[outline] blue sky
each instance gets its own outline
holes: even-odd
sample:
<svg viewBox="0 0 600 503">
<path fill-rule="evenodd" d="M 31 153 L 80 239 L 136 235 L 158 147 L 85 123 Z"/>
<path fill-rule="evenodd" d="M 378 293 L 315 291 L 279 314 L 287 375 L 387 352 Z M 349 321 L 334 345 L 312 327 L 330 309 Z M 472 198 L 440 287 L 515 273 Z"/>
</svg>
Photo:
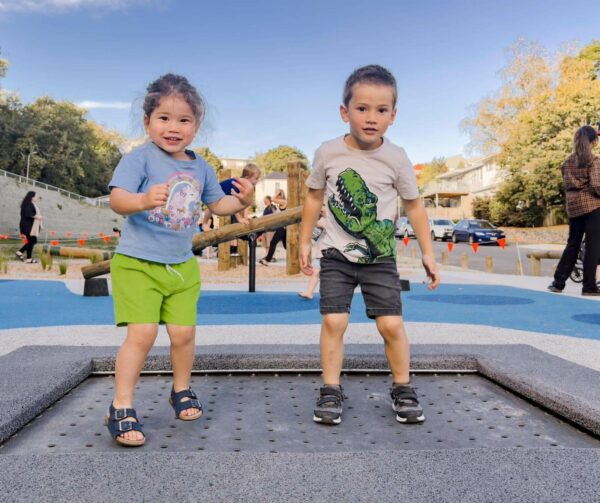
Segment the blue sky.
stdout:
<svg viewBox="0 0 600 503">
<path fill-rule="evenodd" d="M 600 34 L 592 2 L 579 12 L 566 1 L 479 0 L 437 1 L 279 0 L 0 0 L 0 46 L 11 67 L 2 87 L 19 92 L 25 103 L 44 95 L 76 102 L 93 102 L 110 108 L 89 107 L 90 118 L 134 138 L 142 134 L 140 106 L 146 84 L 164 72 L 178 72 L 190 78 L 208 102 L 208 118 L 197 141 L 224 157 L 248 157 L 283 143 L 299 147 L 310 157 L 321 142 L 346 132 L 338 111 L 344 80 L 355 67 L 379 62 L 394 72 L 399 84 L 398 118 L 387 134 L 391 140 L 405 147 L 413 162 L 427 162 L 433 157 L 460 154 L 468 140 L 458 127 L 472 105 L 499 87 L 498 71 L 506 61 L 506 49 L 520 37 L 538 42 L 552 52 L 569 42 L 588 43 Z"/>
</svg>

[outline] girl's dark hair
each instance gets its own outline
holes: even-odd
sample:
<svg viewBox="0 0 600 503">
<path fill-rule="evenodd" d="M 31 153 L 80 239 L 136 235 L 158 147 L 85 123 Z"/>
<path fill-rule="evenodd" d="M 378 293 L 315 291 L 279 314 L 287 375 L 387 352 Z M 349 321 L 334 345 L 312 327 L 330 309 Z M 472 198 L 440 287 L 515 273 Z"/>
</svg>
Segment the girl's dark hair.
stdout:
<svg viewBox="0 0 600 503">
<path fill-rule="evenodd" d="M 590 165 L 594 157 L 592 150 L 592 143 L 598 139 L 596 130 L 592 126 L 586 125 L 577 130 L 574 136 L 574 154 L 577 167 L 584 167 Z"/>
<path fill-rule="evenodd" d="M 34 191 L 29 191 L 27 193 L 22 201 L 21 206 L 19 207 L 23 208 L 25 205 L 30 204 L 33 198 L 34 196 L 35 198 L 36 192 Z"/>
<path fill-rule="evenodd" d="M 396 81 L 392 73 L 385 68 L 379 65 L 367 65 L 357 69 L 350 75 L 346 81 L 343 94 L 343 104 L 347 107 L 352 97 L 353 87 L 355 84 L 362 83 L 366 83 L 383 85 L 391 87 L 393 92 L 393 106 L 396 107 L 397 95 L 397 86 Z"/>
<path fill-rule="evenodd" d="M 198 123 L 201 123 L 205 114 L 205 102 L 196 89 L 189 82 L 185 77 L 178 75 L 169 73 L 162 76 L 148 85 L 146 94 L 143 105 L 144 114 L 148 118 L 159 104 L 161 98 L 176 94 L 181 96 L 190 106 Z"/>
</svg>

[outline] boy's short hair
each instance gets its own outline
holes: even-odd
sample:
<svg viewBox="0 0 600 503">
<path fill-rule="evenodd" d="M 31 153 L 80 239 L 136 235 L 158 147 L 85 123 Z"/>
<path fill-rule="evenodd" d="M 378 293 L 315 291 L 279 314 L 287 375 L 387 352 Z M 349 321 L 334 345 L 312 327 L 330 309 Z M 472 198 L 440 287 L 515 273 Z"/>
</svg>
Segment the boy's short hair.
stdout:
<svg viewBox="0 0 600 503">
<path fill-rule="evenodd" d="M 260 169 L 256 164 L 252 163 L 247 163 L 244 167 L 242 171 L 242 178 L 247 178 L 251 177 L 255 175 L 259 175 L 260 177 L 261 171 Z"/>
<path fill-rule="evenodd" d="M 396 107 L 397 95 L 397 87 L 396 80 L 391 72 L 385 68 L 379 65 L 367 65 L 357 69 L 350 75 L 346 81 L 343 94 L 343 102 L 344 106 L 348 107 L 349 103 L 352 98 L 353 86 L 359 83 L 366 83 L 383 85 L 391 87 L 393 91 L 393 106 Z"/>
</svg>

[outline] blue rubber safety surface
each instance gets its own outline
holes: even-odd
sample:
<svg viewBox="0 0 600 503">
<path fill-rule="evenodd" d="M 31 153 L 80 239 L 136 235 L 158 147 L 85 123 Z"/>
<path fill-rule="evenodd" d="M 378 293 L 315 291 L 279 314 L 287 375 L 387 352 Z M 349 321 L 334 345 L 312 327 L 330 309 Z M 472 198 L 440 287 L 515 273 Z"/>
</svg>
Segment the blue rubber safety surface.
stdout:
<svg viewBox="0 0 600 503">
<path fill-rule="evenodd" d="M 600 303 L 590 300 L 503 286 L 443 284 L 435 292 L 428 292 L 423 284 L 411 284 L 412 291 L 402 294 L 405 321 L 483 325 L 600 340 Z M 51 281 L 32 281 L 2 280 L 0 284 L 0 329 L 69 325 L 110 325 L 114 323 L 112 297 L 85 297 L 71 293 L 63 283 Z M 203 291 L 198 305 L 198 325 L 320 324 L 318 295 L 312 300 L 301 299 L 295 292 L 271 292 Z M 362 295 L 355 294 L 350 318 L 352 323 L 368 322 Z"/>
</svg>

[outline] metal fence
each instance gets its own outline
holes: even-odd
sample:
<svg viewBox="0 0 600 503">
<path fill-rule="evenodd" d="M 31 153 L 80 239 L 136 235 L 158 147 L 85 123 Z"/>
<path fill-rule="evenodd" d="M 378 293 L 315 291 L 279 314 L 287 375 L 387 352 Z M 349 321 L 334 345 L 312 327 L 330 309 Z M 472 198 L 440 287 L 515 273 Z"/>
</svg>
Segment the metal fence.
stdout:
<svg viewBox="0 0 600 503">
<path fill-rule="evenodd" d="M 46 190 L 56 192 L 63 196 L 67 197 L 92 206 L 108 207 L 109 203 L 108 199 L 100 198 L 91 198 L 87 197 L 41 182 L 10 172 L 0 170 L 0 176 L 13 179 L 20 183 L 26 184 Z"/>
</svg>

